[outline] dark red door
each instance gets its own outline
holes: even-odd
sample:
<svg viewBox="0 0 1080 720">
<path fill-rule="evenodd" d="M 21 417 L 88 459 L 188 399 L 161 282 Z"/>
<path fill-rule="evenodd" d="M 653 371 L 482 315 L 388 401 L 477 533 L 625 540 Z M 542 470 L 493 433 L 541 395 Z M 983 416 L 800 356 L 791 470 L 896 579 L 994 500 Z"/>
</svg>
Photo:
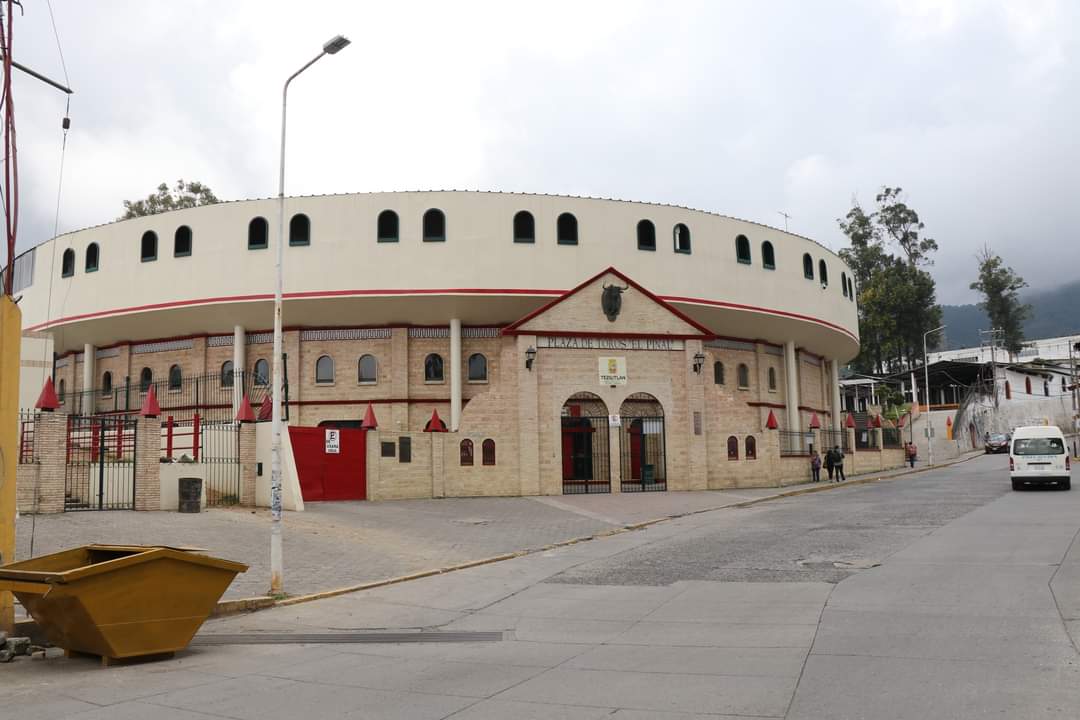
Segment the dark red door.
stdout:
<svg viewBox="0 0 1080 720">
<path fill-rule="evenodd" d="M 642 420 L 632 420 L 629 427 L 631 476 L 630 479 L 638 481 L 642 480 L 642 467 L 643 449 Z"/>
<path fill-rule="evenodd" d="M 326 431 L 331 428 L 290 427 L 288 431 L 292 445 L 303 501 L 338 500 L 366 500 L 366 430 L 350 429 L 340 429 L 339 453 L 328 453 Z"/>
</svg>

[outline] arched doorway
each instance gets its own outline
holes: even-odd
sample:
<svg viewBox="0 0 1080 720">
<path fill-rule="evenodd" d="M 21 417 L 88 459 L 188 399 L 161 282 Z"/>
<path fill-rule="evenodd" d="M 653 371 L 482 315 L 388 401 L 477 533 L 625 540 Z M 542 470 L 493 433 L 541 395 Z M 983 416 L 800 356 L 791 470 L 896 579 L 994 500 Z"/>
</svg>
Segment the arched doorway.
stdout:
<svg viewBox="0 0 1080 720">
<path fill-rule="evenodd" d="M 580 392 L 568 399 L 562 408 L 561 429 L 563 494 L 604 493 L 610 492 L 610 474 L 608 425 L 609 421 L 607 407 L 601 398 L 592 393 Z"/>
<path fill-rule="evenodd" d="M 620 407 L 621 425 L 620 429 L 621 487 L 622 492 L 666 491 L 666 441 L 663 408 L 656 398 L 646 393 L 635 393 L 626 398 Z"/>
</svg>

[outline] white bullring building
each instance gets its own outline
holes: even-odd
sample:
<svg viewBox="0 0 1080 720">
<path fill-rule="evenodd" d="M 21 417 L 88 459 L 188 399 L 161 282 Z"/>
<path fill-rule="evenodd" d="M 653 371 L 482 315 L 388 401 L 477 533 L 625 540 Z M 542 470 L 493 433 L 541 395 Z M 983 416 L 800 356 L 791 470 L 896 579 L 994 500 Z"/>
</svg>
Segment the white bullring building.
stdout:
<svg viewBox="0 0 1080 720">
<path fill-rule="evenodd" d="M 487 192 L 431 191 L 296 197 L 286 199 L 284 346 L 289 432 L 308 427 L 358 428 L 370 405 L 378 423 L 365 436 L 364 498 L 706 489 L 787 482 L 805 478 L 807 462 L 791 444 L 830 441 L 841 430 L 837 368 L 859 352 L 858 323 L 850 270 L 836 254 L 810 239 L 759 224 L 683 207 L 592 198 Z M 66 412 L 87 414 L 137 411 L 151 383 L 164 414 L 234 414 L 246 393 L 257 408 L 269 386 L 277 201 L 251 200 L 216 204 L 86 228 L 45 242 L 17 258 L 14 275 L 24 324 L 22 401 L 29 408 L 51 373 Z M 447 434 L 430 433 L 433 413 L 445 421 Z"/>
</svg>

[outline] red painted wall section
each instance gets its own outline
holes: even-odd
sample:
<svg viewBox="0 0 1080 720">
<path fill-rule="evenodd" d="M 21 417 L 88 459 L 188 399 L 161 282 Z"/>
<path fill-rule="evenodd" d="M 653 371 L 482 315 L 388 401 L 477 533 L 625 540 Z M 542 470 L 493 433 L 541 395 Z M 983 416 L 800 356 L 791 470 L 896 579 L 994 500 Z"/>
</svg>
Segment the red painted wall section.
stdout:
<svg viewBox="0 0 1080 720">
<path fill-rule="evenodd" d="M 302 496 L 305 502 L 332 500 L 366 500 L 366 430 L 354 429 L 340 429 L 340 452 L 336 454 L 326 452 L 326 428 L 303 427 L 291 426 L 288 430 L 297 470 Z"/>
</svg>

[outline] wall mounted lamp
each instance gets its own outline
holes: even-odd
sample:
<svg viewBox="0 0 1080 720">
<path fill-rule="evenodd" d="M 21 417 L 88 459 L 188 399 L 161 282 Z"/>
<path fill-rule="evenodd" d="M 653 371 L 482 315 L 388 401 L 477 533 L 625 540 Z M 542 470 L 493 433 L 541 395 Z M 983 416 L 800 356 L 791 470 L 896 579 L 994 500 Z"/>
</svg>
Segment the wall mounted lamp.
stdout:
<svg viewBox="0 0 1080 720">
<path fill-rule="evenodd" d="M 693 369 L 695 373 L 700 374 L 704 365 L 706 359 L 703 353 L 699 352 L 694 355 L 693 360 Z"/>
<path fill-rule="evenodd" d="M 525 365 L 526 369 L 531 371 L 535 359 L 537 354 L 535 347 L 531 346 L 525 351 L 525 358 L 526 356 Z"/>
</svg>

